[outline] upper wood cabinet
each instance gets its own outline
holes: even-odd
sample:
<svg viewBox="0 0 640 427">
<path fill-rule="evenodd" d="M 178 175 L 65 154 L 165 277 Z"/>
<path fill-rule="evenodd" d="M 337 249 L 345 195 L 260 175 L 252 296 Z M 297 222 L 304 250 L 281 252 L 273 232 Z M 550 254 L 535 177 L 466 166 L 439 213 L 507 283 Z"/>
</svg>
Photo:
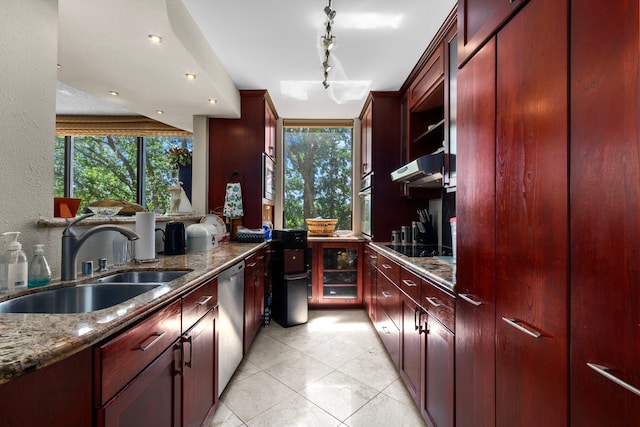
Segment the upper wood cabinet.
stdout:
<svg viewBox="0 0 640 427">
<path fill-rule="evenodd" d="M 464 63 L 524 4 L 529 0 L 460 0 L 458 6 L 458 64 L 461 65 Z"/>
<path fill-rule="evenodd" d="M 369 102 L 361 116 L 361 178 L 372 172 L 372 110 L 373 106 L 372 102 Z"/>
<path fill-rule="evenodd" d="M 267 92 L 263 90 L 241 90 L 241 117 L 237 119 L 229 119 L 213 118 L 209 120 L 209 179 L 208 210 L 222 209 L 225 198 L 226 183 L 232 180 L 241 182 L 244 211 L 242 222 L 247 228 L 262 228 L 263 212 L 262 168 L 263 159 L 262 154 L 268 148 L 275 154 L 275 121 L 277 116 Z"/>
<path fill-rule="evenodd" d="M 409 108 L 412 110 L 420 109 L 419 105 L 424 102 L 427 97 L 432 93 L 443 80 L 444 76 L 444 52 L 442 44 L 439 44 L 433 52 L 423 67 L 418 75 L 409 87 Z"/>
</svg>

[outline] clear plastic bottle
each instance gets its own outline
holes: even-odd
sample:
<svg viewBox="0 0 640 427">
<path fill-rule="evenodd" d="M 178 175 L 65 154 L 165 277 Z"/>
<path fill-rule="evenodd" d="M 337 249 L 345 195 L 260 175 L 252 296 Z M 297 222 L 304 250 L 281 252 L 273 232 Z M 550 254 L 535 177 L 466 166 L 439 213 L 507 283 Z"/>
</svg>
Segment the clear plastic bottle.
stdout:
<svg viewBox="0 0 640 427">
<path fill-rule="evenodd" d="M 28 264 L 26 255 L 22 250 L 22 246 L 17 240 L 20 232 L 7 232 L 2 234 L 6 237 L 7 245 L 7 251 L 0 260 L 0 289 L 11 291 L 15 289 L 26 288 L 28 279 Z"/>
<path fill-rule="evenodd" d="M 28 287 L 33 288 L 48 285 L 51 280 L 51 271 L 44 254 L 44 244 L 36 244 L 34 247 L 34 257 L 29 265 L 28 282 Z"/>
</svg>

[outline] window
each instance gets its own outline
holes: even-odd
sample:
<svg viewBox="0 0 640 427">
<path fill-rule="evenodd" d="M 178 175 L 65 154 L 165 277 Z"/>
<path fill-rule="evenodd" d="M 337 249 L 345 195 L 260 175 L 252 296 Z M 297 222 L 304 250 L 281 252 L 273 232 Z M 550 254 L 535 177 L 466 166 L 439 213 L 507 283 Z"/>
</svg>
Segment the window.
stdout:
<svg viewBox="0 0 640 427">
<path fill-rule="evenodd" d="M 169 211 L 170 195 L 167 188 L 177 180 L 177 171 L 169 161 L 168 150 L 175 146 L 192 149 L 192 139 L 185 137 L 156 137 L 114 136 L 58 136 L 56 139 L 54 161 L 54 197 L 75 197 L 82 198 L 79 213 L 90 203 L 100 200 L 108 199 L 135 202 L 150 210 L 158 212 Z"/>
<path fill-rule="evenodd" d="M 336 229 L 352 229 L 352 138 L 353 128 L 352 121 L 345 121 L 337 126 L 318 124 L 311 126 L 304 124 L 296 125 L 295 121 L 284 121 L 284 224 L 286 228 L 306 228 L 305 218 L 338 218 Z"/>
</svg>

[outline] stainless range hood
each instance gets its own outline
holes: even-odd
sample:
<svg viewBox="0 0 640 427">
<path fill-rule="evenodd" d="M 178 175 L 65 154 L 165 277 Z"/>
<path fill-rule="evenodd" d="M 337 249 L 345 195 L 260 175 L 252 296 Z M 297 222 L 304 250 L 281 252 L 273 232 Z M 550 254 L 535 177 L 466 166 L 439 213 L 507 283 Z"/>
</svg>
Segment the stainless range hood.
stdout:
<svg viewBox="0 0 640 427">
<path fill-rule="evenodd" d="M 393 182 L 398 182 L 405 183 L 410 187 L 433 188 L 441 188 L 443 184 L 444 153 L 442 150 L 418 158 L 390 173 Z"/>
</svg>

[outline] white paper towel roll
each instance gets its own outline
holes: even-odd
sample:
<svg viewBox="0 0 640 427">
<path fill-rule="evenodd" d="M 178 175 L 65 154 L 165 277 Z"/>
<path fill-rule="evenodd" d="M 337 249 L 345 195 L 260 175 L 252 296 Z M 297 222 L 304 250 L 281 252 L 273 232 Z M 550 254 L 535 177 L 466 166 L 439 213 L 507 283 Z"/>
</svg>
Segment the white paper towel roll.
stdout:
<svg viewBox="0 0 640 427">
<path fill-rule="evenodd" d="M 137 212 L 136 215 L 135 231 L 139 234 L 140 238 L 134 242 L 134 258 L 137 260 L 149 260 L 154 259 L 156 255 L 155 250 L 155 212 Z"/>
</svg>

